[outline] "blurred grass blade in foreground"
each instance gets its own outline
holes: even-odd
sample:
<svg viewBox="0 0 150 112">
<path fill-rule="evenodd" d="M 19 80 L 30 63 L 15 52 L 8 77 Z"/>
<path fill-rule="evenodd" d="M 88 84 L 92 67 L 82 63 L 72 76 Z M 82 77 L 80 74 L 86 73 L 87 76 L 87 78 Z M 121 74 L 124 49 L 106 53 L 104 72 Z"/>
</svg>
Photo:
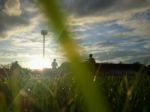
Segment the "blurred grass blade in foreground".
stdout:
<svg viewBox="0 0 150 112">
<path fill-rule="evenodd" d="M 87 107 L 89 112 L 107 112 L 108 105 L 106 105 L 106 101 L 104 97 L 99 91 L 96 87 L 92 80 L 92 76 L 90 76 L 90 73 L 86 67 L 82 64 L 81 65 L 81 60 L 78 49 L 77 48 L 75 43 L 71 37 L 69 33 L 69 29 L 66 26 L 64 17 L 59 8 L 56 0 L 39 0 L 40 5 L 44 6 L 42 8 L 48 19 L 50 27 L 52 25 L 56 34 L 58 37 L 58 41 L 64 50 L 67 56 L 67 57 L 71 62 L 72 71 L 73 71 L 75 79 L 76 79 L 84 97 L 86 102 Z"/>
</svg>

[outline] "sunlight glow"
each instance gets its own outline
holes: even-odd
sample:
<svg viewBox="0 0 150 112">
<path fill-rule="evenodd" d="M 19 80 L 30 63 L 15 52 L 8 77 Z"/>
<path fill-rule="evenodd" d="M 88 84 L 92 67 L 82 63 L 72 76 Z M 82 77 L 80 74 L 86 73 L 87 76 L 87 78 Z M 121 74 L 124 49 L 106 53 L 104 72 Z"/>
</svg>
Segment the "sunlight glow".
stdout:
<svg viewBox="0 0 150 112">
<path fill-rule="evenodd" d="M 50 67 L 49 63 L 50 63 L 48 60 L 48 59 L 40 57 L 35 57 L 31 59 L 28 64 L 28 67 L 32 69 L 37 69 L 41 70 L 45 68 L 49 68 Z"/>
</svg>

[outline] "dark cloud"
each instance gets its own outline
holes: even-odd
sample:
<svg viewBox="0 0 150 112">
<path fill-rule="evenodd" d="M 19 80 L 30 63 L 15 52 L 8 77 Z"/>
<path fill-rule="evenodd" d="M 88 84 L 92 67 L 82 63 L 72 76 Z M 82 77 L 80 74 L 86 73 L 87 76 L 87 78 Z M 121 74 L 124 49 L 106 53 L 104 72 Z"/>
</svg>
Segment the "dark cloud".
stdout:
<svg viewBox="0 0 150 112">
<path fill-rule="evenodd" d="M 87 14 L 95 12 L 99 10 L 101 10 L 112 6 L 117 0 L 64 0 L 64 5 L 67 9 L 68 10 L 80 15 L 83 14 Z"/>
<path fill-rule="evenodd" d="M 131 8 L 136 8 L 141 7 L 147 5 L 149 5 L 150 3 L 150 1 L 148 0 L 61 0 L 62 5 L 63 3 L 63 8 L 69 12 L 76 14 L 74 15 L 79 15 L 81 16 L 86 15 L 93 14 L 101 12 L 101 14 L 103 14 L 108 13 L 112 11 L 116 11 L 127 10 Z M 105 12 L 102 11 L 106 10 L 105 11 Z M 107 9 L 107 13 L 106 11 Z"/>
<path fill-rule="evenodd" d="M 131 19 L 134 20 L 150 20 L 150 9 L 145 10 L 147 11 L 139 12 L 133 15 Z"/>
<path fill-rule="evenodd" d="M 30 21 L 36 14 L 37 13 L 28 10 L 26 9 L 33 8 L 35 7 L 31 7 L 31 5 L 33 2 L 34 1 L 26 0 L 1 0 L 0 3 L 0 27 L 1 25 L 0 30 L 0 38 L 4 38 L 8 36 L 11 30 L 13 33 L 13 29 L 15 34 L 16 27 L 18 31 L 19 26 L 21 31 L 24 26 L 28 26 L 30 25 Z"/>
<path fill-rule="evenodd" d="M 0 0 L 0 10 L 4 9 L 5 0 Z"/>
<path fill-rule="evenodd" d="M 94 55 L 97 60 L 97 61 L 104 62 L 116 62 L 114 63 L 118 62 L 123 61 L 121 62 L 133 63 L 139 61 L 137 62 L 143 63 L 147 62 L 149 59 L 150 54 L 149 56 L 150 51 L 149 53 L 149 51 L 141 52 L 143 51 L 137 51 L 130 50 L 126 51 L 121 51 L 105 52 L 100 52 L 94 53 Z M 148 63 L 150 63 L 149 61 Z"/>
<path fill-rule="evenodd" d="M 22 25 L 26 25 L 29 24 L 28 21 L 26 21 L 24 17 L 20 16 L 19 17 L 17 16 L 9 16 L 5 14 L 4 15 L 1 11 L 0 16 L 0 27 L 1 25 L 0 30 L 1 35 L 5 35 L 6 31 L 11 29 L 16 26 Z"/>
</svg>

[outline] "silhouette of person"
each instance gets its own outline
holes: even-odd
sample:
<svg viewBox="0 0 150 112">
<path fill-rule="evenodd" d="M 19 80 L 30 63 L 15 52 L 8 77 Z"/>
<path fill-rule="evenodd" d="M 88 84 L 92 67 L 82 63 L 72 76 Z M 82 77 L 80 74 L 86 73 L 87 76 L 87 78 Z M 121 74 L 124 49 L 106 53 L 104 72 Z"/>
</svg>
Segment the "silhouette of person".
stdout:
<svg viewBox="0 0 150 112">
<path fill-rule="evenodd" d="M 90 70 L 94 75 L 95 72 L 95 65 L 96 63 L 94 57 L 93 59 L 93 54 L 89 54 L 89 59 L 88 59 Z"/>
<path fill-rule="evenodd" d="M 52 70 L 57 70 L 58 63 L 57 65 L 56 59 L 54 59 L 51 65 L 52 66 Z"/>
</svg>

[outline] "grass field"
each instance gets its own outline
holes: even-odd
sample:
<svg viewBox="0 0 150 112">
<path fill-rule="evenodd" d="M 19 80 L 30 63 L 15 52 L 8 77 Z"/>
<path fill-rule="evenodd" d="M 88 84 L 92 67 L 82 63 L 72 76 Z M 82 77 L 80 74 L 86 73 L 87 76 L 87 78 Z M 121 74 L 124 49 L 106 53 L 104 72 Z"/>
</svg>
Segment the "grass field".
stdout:
<svg viewBox="0 0 150 112">
<path fill-rule="evenodd" d="M 24 70 L 20 68 L 18 71 L 14 70 L 9 73 L 9 77 L 2 81 L 0 81 L 0 112 L 88 112 L 88 107 L 87 109 L 86 101 L 79 87 L 72 74 L 65 75 L 61 76 L 60 75 L 54 76 L 47 76 L 42 73 L 38 74 L 33 72 Z M 102 76 L 98 75 L 94 83 L 97 89 L 99 87 L 99 91 L 103 96 L 108 105 L 106 105 L 109 109 L 109 111 L 116 112 L 150 112 L 149 102 L 150 98 L 150 76 L 138 74 L 134 76 Z M 100 105 L 102 104 L 97 104 Z"/>
</svg>

